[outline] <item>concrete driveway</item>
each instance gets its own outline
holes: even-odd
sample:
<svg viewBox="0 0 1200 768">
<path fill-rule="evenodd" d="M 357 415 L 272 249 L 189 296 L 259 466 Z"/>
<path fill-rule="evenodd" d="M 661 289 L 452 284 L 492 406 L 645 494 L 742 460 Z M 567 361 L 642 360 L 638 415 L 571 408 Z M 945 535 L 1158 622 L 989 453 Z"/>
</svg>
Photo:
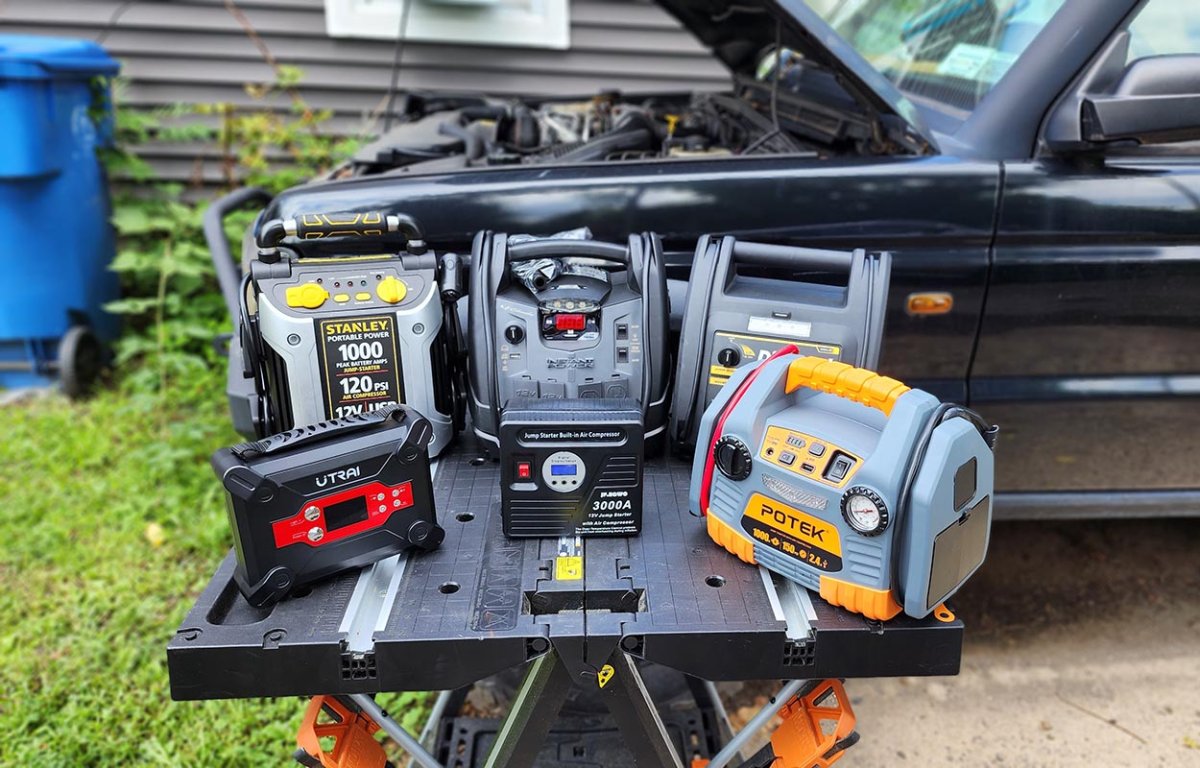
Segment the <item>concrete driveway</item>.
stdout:
<svg viewBox="0 0 1200 768">
<path fill-rule="evenodd" d="M 962 674 L 955 678 L 848 681 L 862 739 L 842 760 L 842 765 L 987 766 L 1200 766 L 1200 520 L 996 524 L 986 566 L 952 603 L 968 627 Z"/>
</svg>

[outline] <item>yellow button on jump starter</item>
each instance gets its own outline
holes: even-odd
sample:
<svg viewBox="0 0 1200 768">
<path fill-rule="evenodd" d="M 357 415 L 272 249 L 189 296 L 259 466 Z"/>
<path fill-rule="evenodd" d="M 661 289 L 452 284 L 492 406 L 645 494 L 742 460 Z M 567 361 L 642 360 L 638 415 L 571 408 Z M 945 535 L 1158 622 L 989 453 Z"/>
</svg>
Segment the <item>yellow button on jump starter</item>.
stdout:
<svg viewBox="0 0 1200 768">
<path fill-rule="evenodd" d="M 369 301 L 372 297 L 369 292 L 357 292 L 354 298 L 358 301 Z"/>
<path fill-rule="evenodd" d="M 291 307 L 301 307 L 311 309 L 319 308 L 329 297 L 329 293 L 322 287 L 315 283 L 308 283 L 287 288 L 285 296 L 287 305 Z"/>
<path fill-rule="evenodd" d="M 407 294 L 407 287 L 404 282 L 392 276 L 388 276 L 379 282 L 376 292 L 380 299 L 390 304 L 394 304 L 403 300 Z"/>
<path fill-rule="evenodd" d="M 350 298 L 349 294 L 344 293 L 340 293 L 333 296 L 334 301 L 341 303 L 347 302 Z"/>
</svg>

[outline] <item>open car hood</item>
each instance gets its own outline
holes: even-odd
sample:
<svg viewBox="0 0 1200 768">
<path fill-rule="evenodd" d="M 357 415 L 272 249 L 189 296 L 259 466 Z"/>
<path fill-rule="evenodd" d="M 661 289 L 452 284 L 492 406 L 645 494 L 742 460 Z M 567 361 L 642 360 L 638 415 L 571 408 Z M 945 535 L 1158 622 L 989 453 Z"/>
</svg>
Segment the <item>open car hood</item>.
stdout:
<svg viewBox="0 0 1200 768">
<path fill-rule="evenodd" d="M 908 143 L 923 144 L 927 151 L 936 151 L 936 141 L 915 107 L 892 83 L 865 60 L 802 0 L 742 0 L 734 4 L 722 0 L 658 0 L 659 4 L 673 15 L 739 77 L 753 78 L 760 59 L 775 44 L 778 33 L 783 48 L 790 48 L 833 74 L 845 90 L 862 108 L 865 115 L 878 118 L 885 130 L 903 132 Z"/>
</svg>

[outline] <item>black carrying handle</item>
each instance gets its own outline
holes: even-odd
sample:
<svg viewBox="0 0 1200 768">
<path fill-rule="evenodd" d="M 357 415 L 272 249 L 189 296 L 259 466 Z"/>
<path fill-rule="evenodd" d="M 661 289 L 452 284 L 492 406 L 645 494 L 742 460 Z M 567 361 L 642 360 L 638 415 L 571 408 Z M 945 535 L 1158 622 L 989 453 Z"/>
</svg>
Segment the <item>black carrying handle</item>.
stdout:
<svg viewBox="0 0 1200 768">
<path fill-rule="evenodd" d="M 377 211 L 361 212 L 306 213 L 290 218 L 273 219 L 264 223 L 260 229 L 257 241 L 260 248 L 272 248 L 277 246 L 287 237 L 309 240 L 339 238 L 385 238 L 394 233 L 400 233 L 405 239 L 407 249 L 414 254 L 424 253 L 426 249 L 422 227 L 414 218 L 405 214 L 388 214 Z"/>
<path fill-rule="evenodd" d="M 221 293 L 230 315 L 236 322 L 240 314 L 240 297 L 242 274 L 239 260 L 235 259 L 224 231 L 224 221 L 230 214 L 251 204 L 265 205 L 272 199 L 272 195 L 264 189 L 256 187 L 248 187 L 236 190 L 214 201 L 205 212 L 202 223 L 203 232 L 214 266 Z"/>
<path fill-rule="evenodd" d="M 854 256 L 853 252 L 794 247 L 760 243 L 744 242 L 739 240 L 734 243 L 731 262 L 744 264 L 786 269 L 793 269 L 797 267 L 810 267 L 827 269 L 848 270 L 852 268 Z"/>
<path fill-rule="evenodd" d="M 631 254 L 627 247 L 611 243 L 595 241 L 558 239 L 527 241 L 506 247 L 506 261 L 510 263 L 516 261 L 523 261 L 546 257 L 582 257 L 620 263 L 627 266 L 631 265 Z"/>
<path fill-rule="evenodd" d="M 230 451 L 240 459 L 245 459 L 282 453 L 312 443 L 359 432 L 372 430 L 384 426 L 393 426 L 404 422 L 408 417 L 409 408 L 399 404 L 390 404 L 370 412 L 334 419 L 272 435 L 257 441 L 242 443 L 231 447 Z M 426 446 L 432 431 L 424 430 Z"/>
</svg>

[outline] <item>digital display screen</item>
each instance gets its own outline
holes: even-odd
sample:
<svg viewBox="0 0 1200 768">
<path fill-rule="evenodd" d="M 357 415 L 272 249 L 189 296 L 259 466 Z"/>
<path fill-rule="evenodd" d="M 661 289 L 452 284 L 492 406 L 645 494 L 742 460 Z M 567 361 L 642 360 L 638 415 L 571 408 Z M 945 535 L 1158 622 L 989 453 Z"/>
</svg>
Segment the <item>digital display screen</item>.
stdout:
<svg viewBox="0 0 1200 768">
<path fill-rule="evenodd" d="M 361 496 L 331 505 L 325 508 L 326 531 L 333 531 L 355 523 L 367 520 L 368 516 L 366 498 Z"/>
<path fill-rule="evenodd" d="M 551 476 L 576 476 L 578 467 L 574 464 L 551 464 Z"/>
</svg>

